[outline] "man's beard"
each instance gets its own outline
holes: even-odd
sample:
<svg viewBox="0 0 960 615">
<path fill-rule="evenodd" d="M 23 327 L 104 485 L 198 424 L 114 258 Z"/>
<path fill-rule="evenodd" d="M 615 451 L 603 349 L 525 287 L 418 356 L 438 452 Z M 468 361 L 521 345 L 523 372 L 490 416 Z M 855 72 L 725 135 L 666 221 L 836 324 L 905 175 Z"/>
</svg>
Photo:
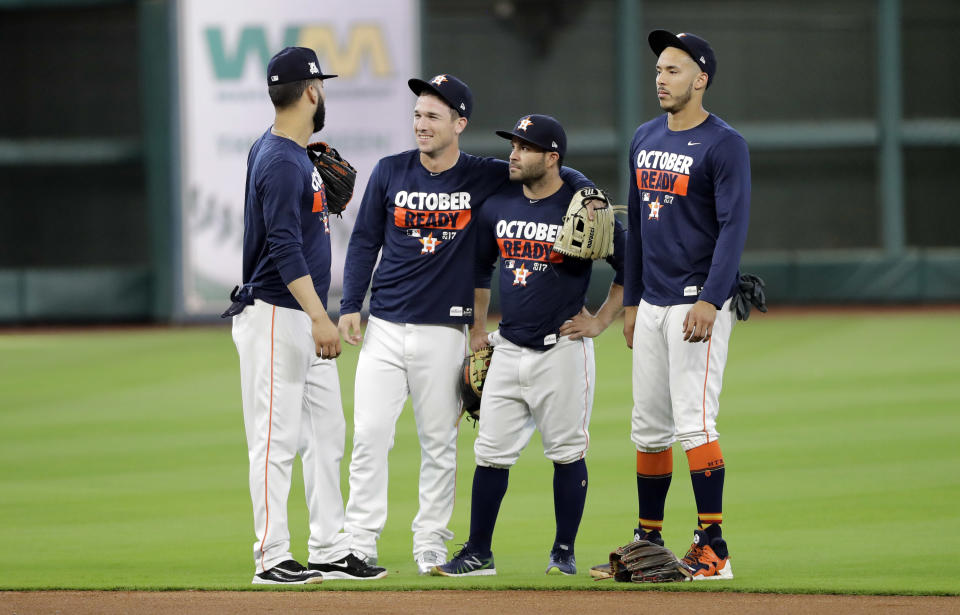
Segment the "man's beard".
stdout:
<svg viewBox="0 0 960 615">
<path fill-rule="evenodd" d="M 320 132 L 324 126 L 325 120 L 325 104 L 323 100 L 320 100 L 313 115 L 313 132 Z"/>
<path fill-rule="evenodd" d="M 519 169 L 519 176 L 515 179 L 511 177 L 511 180 L 526 183 L 535 183 L 543 179 L 546 174 L 545 159 L 538 162 L 531 162 L 526 166 Z"/>
<path fill-rule="evenodd" d="M 686 91 L 682 95 L 675 97 L 674 103 L 668 107 L 662 107 L 663 110 L 669 112 L 677 112 L 681 110 L 685 107 L 692 97 L 693 82 L 692 81 Z"/>
</svg>

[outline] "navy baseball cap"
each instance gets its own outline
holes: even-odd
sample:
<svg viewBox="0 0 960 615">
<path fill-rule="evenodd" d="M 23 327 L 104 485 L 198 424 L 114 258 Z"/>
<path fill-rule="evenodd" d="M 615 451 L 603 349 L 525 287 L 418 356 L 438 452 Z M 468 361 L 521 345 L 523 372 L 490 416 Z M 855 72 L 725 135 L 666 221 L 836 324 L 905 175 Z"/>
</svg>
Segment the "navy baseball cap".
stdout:
<svg viewBox="0 0 960 615">
<path fill-rule="evenodd" d="M 334 74 L 324 74 L 321 70 L 317 56 L 313 49 L 302 47 L 286 47 L 271 58 L 268 65 L 267 76 L 268 85 L 277 85 L 309 79 L 326 79 L 338 76 Z"/>
<path fill-rule="evenodd" d="M 408 84 L 413 93 L 418 96 L 425 90 L 436 95 L 442 99 L 462 117 L 469 119 L 473 106 L 473 99 L 471 91 L 464 82 L 449 74 L 440 74 L 427 81 L 414 78 L 408 80 Z"/>
<path fill-rule="evenodd" d="M 565 155 L 567 141 L 564 129 L 556 119 L 551 116 L 536 114 L 520 117 L 512 131 L 496 131 L 497 136 L 510 140 L 515 137 L 534 145 L 546 151 L 557 152 L 562 160 Z"/>
<path fill-rule="evenodd" d="M 659 56 L 667 47 L 674 47 L 685 51 L 698 65 L 703 72 L 707 73 L 708 78 L 707 89 L 713 82 L 717 67 L 716 57 L 709 43 L 704 39 L 689 33 L 680 33 L 675 35 L 665 30 L 653 30 L 648 37 L 648 42 L 655 55 Z"/>
</svg>

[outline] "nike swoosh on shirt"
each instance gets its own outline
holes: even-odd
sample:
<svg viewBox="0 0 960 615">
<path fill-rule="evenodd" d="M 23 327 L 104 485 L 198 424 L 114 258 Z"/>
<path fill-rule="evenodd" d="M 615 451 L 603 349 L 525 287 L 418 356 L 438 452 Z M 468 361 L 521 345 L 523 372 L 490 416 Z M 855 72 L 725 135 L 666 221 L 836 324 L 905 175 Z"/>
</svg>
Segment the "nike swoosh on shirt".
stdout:
<svg viewBox="0 0 960 615">
<path fill-rule="evenodd" d="M 688 141 L 688 146 L 693 146 L 702 144 L 700 142 L 696 142 Z"/>
</svg>

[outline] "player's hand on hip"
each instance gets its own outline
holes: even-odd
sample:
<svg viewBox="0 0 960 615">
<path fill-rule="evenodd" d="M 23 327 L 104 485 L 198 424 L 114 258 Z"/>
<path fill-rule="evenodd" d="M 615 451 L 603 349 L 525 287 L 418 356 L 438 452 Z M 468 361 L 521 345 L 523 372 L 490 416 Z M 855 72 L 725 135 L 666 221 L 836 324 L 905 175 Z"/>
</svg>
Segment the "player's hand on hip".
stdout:
<svg viewBox="0 0 960 615">
<path fill-rule="evenodd" d="M 358 345 L 362 339 L 360 324 L 360 312 L 343 314 L 339 317 L 337 328 L 344 341 L 352 345 Z"/>
<path fill-rule="evenodd" d="M 627 347 L 631 349 L 633 348 L 633 340 L 638 307 L 639 306 L 625 306 L 624 313 L 624 323 L 623 332 L 626 342 Z"/>
<path fill-rule="evenodd" d="M 683 340 L 691 342 L 706 342 L 711 339 L 713 326 L 717 315 L 717 309 L 713 304 L 699 299 L 689 310 L 683 322 Z"/>
<path fill-rule="evenodd" d="M 605 328 L 600 320 L 583 307 L 579 313 L 572 318 L 564 322 L 559 329 L 559 333 L 564 336 L 568 336 L 572 340 L 576 340 L 585 337 L 593 338 L 600 334 Z"/>
<path fill-rule="evenodd" d="M 483 348 L 491 345 L 488 332 L 481 328 L 470 328 L 470 345 L 471 351 L 475 352 Z"/>
<path fill-rule="evenodd" d="M 312 320 L 312 335 L 316 345 L 316 350 L 317 356 L 323 359 L 335 359 L 340 355 L 341 351 L 340 337 L 337 328 L 329 318 Z"/>
</svg>

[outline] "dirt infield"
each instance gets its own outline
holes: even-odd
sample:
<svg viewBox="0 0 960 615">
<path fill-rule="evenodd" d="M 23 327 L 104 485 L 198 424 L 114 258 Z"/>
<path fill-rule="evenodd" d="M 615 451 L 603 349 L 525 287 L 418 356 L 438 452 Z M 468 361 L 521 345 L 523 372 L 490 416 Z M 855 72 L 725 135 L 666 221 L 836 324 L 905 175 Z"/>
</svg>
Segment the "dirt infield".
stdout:
<svg viewBox="0 0 960 615">
<path fill-rule="evenodd" d="M 701 613 L 708 604 L 710 613 L 764 614 L 773 613 L 791 614 L 834 613 L 873 615 L 884 613 L 960 613 L 960 597 L 799 595 L 645 591 L 439 591 L 384 592 L 366 591 L 267 591 L 227 592 L 209 591 L 143 592 L 66 591 L 58 592 L 0 592 L 0 615 L 67 614 L 180 614 L 184 613 L 283 614 L 310 612 L 393 614 L 455 613 L 459 615 L 503 613 L 548 613 L 552 615 L 606 613 Z"/>
</svg>

